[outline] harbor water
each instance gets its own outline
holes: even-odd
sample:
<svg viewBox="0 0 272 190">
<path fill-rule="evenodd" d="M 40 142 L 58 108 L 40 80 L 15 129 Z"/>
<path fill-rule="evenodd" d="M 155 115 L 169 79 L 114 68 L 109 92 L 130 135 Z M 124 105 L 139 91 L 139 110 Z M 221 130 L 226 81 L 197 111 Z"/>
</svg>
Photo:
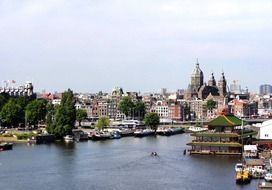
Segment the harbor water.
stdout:
<svg viewBox="0 0 272 190">
<path fill-rule="evenodd" d="M 202 190 L 232 190 L 241 189 L 256 190 L 258 181 L 253 179 L 250 184 L 241 186 L 235 184 L 235 178 L 234 165 L 239 161 L 239 157 L 221 156 L 197 156 L 183 155 L 183 150 L 191 148 L 185 145 L 191 140 L 190 134 L 181 134 L 168 137 L 163 136 L 139 138 L 131 137 L 122 138 L 117 140 L 99 141 L 94 142 L 90 141 L 75 143 L 58 143 L 47 145 L 38 145 L 16 144 L 11 151 L 0 152 L 0 190 L 48 190 L 46 189 L 70 190 L 137 190 L 141 189 L 146 190 L 194 190 L 198 189 Z M 157 152 L 159 156 L 150 156 L 151 152 Z"/>
</svg>

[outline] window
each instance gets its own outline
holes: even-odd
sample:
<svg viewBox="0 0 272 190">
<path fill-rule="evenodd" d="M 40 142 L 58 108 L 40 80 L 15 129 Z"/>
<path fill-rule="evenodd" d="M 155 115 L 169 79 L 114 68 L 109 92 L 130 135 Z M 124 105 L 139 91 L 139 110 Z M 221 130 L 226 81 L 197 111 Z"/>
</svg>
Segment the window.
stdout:
<svg viewBox="0 0 272 190">
<path fill-rule="evenodd" d="M 268 137 L 268 134 L 265 134 L 265 137 Z"/>
</svg>

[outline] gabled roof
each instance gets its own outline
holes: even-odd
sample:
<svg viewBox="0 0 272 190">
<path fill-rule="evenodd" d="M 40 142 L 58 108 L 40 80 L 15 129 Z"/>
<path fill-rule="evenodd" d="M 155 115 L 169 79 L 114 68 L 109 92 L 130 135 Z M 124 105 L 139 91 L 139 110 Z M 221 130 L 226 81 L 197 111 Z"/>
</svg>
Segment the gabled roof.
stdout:
<svg viewBox="0 0 272 190">
<path fill-rule="evenodd" d="M 217 127 L 215 126 L 230 127 L 238 126 L 242 125 L 242 120 L 236 117 L 237 116 L 229 115 L 221 115 L 216 118 L 212 120 L 208 123 L 208 126 L 212 126 Z"/>
</svg>

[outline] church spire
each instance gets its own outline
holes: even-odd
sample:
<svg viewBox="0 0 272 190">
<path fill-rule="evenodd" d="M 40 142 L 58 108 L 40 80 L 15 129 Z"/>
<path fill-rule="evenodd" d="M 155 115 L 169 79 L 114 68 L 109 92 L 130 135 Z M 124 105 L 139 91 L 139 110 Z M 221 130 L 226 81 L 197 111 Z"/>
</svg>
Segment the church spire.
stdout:
<svg viewBox="0 0 272 190">
<path fill-rule="evenodd" d="M 220 96 L 223 97 L 225 96 L 227 91 L 226 92 L 227 86 L 227 84 L 223 70 L 221 76 L 221 77 L 219 81 L 218 82 L 218 87 Z"/>
<path fill-rule="evenodd" d="M 216 83 L 213 72 L 212 72 L 209 79 L 208 84 L 210 86 L 216 86 Z"/>
</svg>

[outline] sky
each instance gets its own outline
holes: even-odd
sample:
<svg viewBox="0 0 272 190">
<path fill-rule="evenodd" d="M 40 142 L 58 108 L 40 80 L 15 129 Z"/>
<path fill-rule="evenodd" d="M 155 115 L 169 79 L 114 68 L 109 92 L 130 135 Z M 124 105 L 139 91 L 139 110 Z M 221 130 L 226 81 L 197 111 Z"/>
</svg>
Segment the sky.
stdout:
<svg viewBox="0 0 272 190">
<path fill-rule="evenodd" d="M 267 0 L 148 0 L 45 0 L 0 0 L 0 76 L 1 86 L 4 86 L 3 80 L 16 80 L 15 86 L 30 80 L 34 85 L 34 91 L 63 91 L 69 88 L 76 92 L 95 92 L 102 91 L 109 92 L 116 86 L 120 86 L 126 91 L 155 92 L 164 87 L 172 91 L 179 89 L 186 89 L 190 81 L 190 76 L 195 66 L 197 57 L 204 74 L 204 80 L 207 81 L 210 73 L 214 71 L 215 79 L 219 79 L 223 70 L 229 85 L 234 80 L 238 80 L 243 88 L 247 87 L 252 92 L 257 92 L 260 84 L 272 84 L 272 1 Z"/>
</svg>

